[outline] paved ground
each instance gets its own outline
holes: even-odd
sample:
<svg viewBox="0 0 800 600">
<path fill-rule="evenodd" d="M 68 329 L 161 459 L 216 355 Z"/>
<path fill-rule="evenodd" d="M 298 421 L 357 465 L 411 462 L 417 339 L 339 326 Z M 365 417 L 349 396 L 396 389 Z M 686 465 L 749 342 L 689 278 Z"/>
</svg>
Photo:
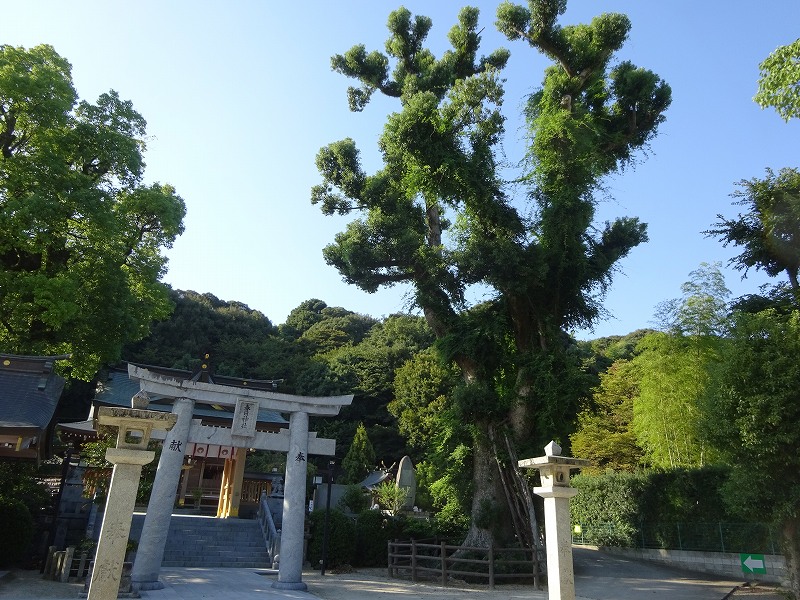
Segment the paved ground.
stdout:
<svg viewBox="0 0 800 600">
<path fill-rule="evenodd" d="M 467 585 L 462 582 L 451 582 L 446 588 L 434 583 L 418 583 L 397 579 L 389 579 L 385 569 L 365 569 L 346 574 L 327 574 L 322 578 L 316 570 L 304 573 L 303 578 L 308 586 L 308 592 L 277 591 L 270 587 L 276 575 L 268 570 L 183 568 L 162 570 L 162 579 L 167 585 L 166 589 L 143 592 L 141 597 L 153 600 L 220 600 L 234 597 L 238 600 L 406 600 L 460 599 L 475 600 L 547 600 L 547 592 L 528 585 L 503 585 L 491 590 L 486 585 Z M 733 597 L 752 600 L 785 600 L 772 588 L 738 588 L 742 583 L 602 554 L 591 549 L 575 548 L 575 565 L 577 600 L 724 600 Z M 43 580 L 37 571 L 17 571 L 0 580 L 0 598 L 11 600 L 38 598 L 54 600 L 75 600 L 83 588 L 83 584 L 65 584 Z"/>
</svg>

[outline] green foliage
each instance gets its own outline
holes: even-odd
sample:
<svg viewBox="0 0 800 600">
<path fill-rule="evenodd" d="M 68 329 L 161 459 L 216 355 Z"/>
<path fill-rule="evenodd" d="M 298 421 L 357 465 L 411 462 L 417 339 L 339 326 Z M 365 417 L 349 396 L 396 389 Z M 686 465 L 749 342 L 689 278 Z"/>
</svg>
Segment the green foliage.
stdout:
<svg viewBox="0 0 800 600">
<path fill-rule="evenodd" d="M 328 525 L 327 564 L 329 568 L 346 565 L 354 565 L 356 549 L 356 532 L 354 522 L 340 511 L 331 508 L 329 512 Z M 308 557 L 313 567 L 321 566 L 324 537 L 324 524 L 326 511 L 318 510 L 310 513 L 309 518 L 311 525 L 311 536 L 308 547 Z"/>
<path fill-rule="evenodd" d="M 454 498 L 450 498 L 445 504 L 440 507 L 434 518 L 434 529 L 438 537 L 454 541 L 463 539 L 469 529 L 471 516 L 469 512 Z"/>
<path fill-rule="evenodd" d="M 773 52 L 759 65 L 760 75 L 758 92 L 754 99 L 762 108 L 773 107 L 784 120 L 788 121 L 792 118 L 800 118 L 800 38 L 792 43 L 779 47 Z"/>
<path fill-rule="evenodd" d="M 184 203 L 171 186 L 158 183 L 143 185 L 145 122 L 129 101 L 121 100 L 115 91 L 102 94 L 95 104 L 77 100 L 68 62 L 46 44 L 29 50 L 0 45 L 0 229 L 5 233 L 0 240 L 0 314 L 0 348 L 20 354 L 72 354 L 66 368 L 72 377 L 91 381 L 101 364 L 118 360 L 123 343 L 145 337 L 151 319 L 165 318 L 171 309 L 166 286 L 159 282 L 167 262 L 162 253 L 183 230 Z"/>
<path fill-rule="evenodd" d="M 635 364 L 627 360 L 618 360 L 612 364 L 606 373 L 600 375 L 600 384 L 593 392 L 592 405 L 579 414 L 576 432 L 570 436 L 572 455 L 592 461 L 592 467 L 583 470 L 588 473 L 608 469 L 631 471 L 641 464 L 643 451 L 637 443 L 636 435 L 632 429 L 634 413 L 634 401 L 639 395 L 639 373 Z"/>
<path fill-rule="evenodd" d="M 554 60 L 540 91 L 531 96 L 528 113 L 531 136 L 528 172 L 521 177 L 529 183 L 535 205 L 518 211 L 507 196 L 494 150 L 504 134 L 503 91 L 499 72 L 510 55 L 502 48 L 479 60 L 480 27 L 476 8 L 463 9 L 448 36 L 452 48 L 438 58 L 424 46 L 432 21 L 403 9 L 391 13 L 385 54 L 358 45 L 332 59 L 333 69 L 359 82 L 347 92 L 352 110 L 362 110 L 376 91 L 400 101 L 400 110 L 389 115 L 379 145 L 384 167 L 371 175 L 363 171 L 357 146 L 349 137 L 319 151 L 316 164 L 324 182 L 312 188 L 311 199 L 326 215 L 360 213 L 324 252 L 325 259 L 349 282 L 369 292 L 401 281 L 413 284 L 414 298 L 440 343 L 436 346 L 446 364 L 456 363 L 465 384 L 455 395 L 439 393 L 435 381 L 421 394 L 404 393 L 392 409 L 416 440 L 424 440 L 424 430 L 436 430 L 427 443 L 431 456 L 445 457 L 462 443 L 464 434 L 483 436 L 490 425 L 510 423 L 520 442 L 567 437 L 582 394 L 591 386 L 580 374 L 580 355 L 564 337 L 564 330 L 591 324 L 599 314 L 598 299 L 610 281 L 615 263 L 646 238 L 645 226 L 636 219 L 624 217 L 596 228 L 592 193 L 602 178 L 628 163 L 653 138 L 670 101 L 670 89 L 654 74 L 626 62 L 612 69 L 609 61 L 625 40 L 630 24 L 623 15 L 603 15 L 588 25 L 561 28 L 555 22 L 566 6 L 563 1 L 532 2 L 529 9 L 503 4 L 498 13 L 498 28 L 511 39 L 524 39 Z M 466 302 L 465 289 L 478 282 L 497 292 L 491 300 L 473 307 Z M 454 403 L 458 409 L 437 418 L 435 401 Z M 412 414 L 415 406 L 425 407 L 419 418 Z M 495 460 L 489 453 L 478 460 Z"/>
<path fill-rule="evenodd" d="M 116 446 L 116 434 L 104 434 L 101 430 L 96 441 L 85 443 L 81 449 L 81 459 L 89 468 L 84 475 L 84 486 L 95 491 L 96 500 L 104 501 L 110 484 L 112 464 L 105 459 L 106 449 Z M 155 453 L 154 460 L 143 466 L 137 490 L 136 502 L 140 505 L 148 504 L 163 445 L 160 441 L 152 440 L 148 443 L 148 449 Z"/>
<path fill-rule="evenodd" d="M 724 489 L 726 500 L 742 515 L 760 514 L 762 518 L 774 520 L 798 519 L 797 508 L 800 504 L 800 431 L 796 425 L 800 416 L 800 340 L 800 311 L 783 314 L 773 309 L 754 314 L 736 314 L 730 345 L 726 347 L 721 365 L 716 373 L 706 412 L 706 431 L 732 469 L 732 477 Z"/>
<path fill-rule="evenodd" d="M 31 515 L 38 515 L 44 510 L 52 506 L 52 497 L 47 487 L 36 479 L 36 468 L 31 464 L 16 462 L 0 462 L 0 496 L 21 500 Z"/>
<path fill-rule="evenodd" d="M 690 280 L 681 285 L 682 297 L 660 303 L 656 310 L 656 317 L 661 329 L 677 335 L 688 336 L 722 336 L 727 332 L 728 318 L 728 310 L 727 301 L 730 296 L 730 291 L 726 286 L 720 263 L 701 263 L 700 267 L 690 273 Z"/>
<path fill-rule="evenodd" d="M 342 510 L 347 510 L 351 513 L 358 514 L 370 507 L 370 497 L 359 484 L 348 484 L 339 501 L 339 508 Z"/>
<path fill-rule="evenodd" d="M 342 463 L 342 466 L 345 472 L 345 480 L 349 483 L 360 483 L 369 473 L 373 471 L 376 465 L 376 460 L 375 453 L 363 423 L 359 423 L 352 443 L 349 450 Z"/>
<path fill-rule="evenodd" d="M 291 339 L 297 339 L 312 326 L 323 319 L 322 312 L 328 305 L 321 300 L 315 299 L 310 299 L 303 302 L 289 313 L 285 322 L 280 328 L 282 334 Z"/>
<path fill-rule="evenodd" d="M 765 179 L 742 180 L 733 197 L 739 199 L 734 203 L 746 208 L 746 212 L 731 220 L 717 214 L 717 222 L 705 233 L 721 240 L 724 246 L 732 244 L 741 248 L 743 252 L 729 261 L 733 266 L 747 274 L 748 269 L 764 270 L 771 278 L 785 273 L 795 296 L 795 302 L 800 301 L 800 284 L 798 280 L 800 273 L 800 170 L 792 168 L 783 168 L 776 175 L 771 169 L 767 169 Z"/>
<path fill-rule="evenodd" d="M 644 450 L 647 463 L 661 468 L 696 467 L 713 462 L 713 453 L 699 425 L 703 411 L 703 398 L 713 388 L 710 383 L 711 371 L 718 360 L 722 341 L 711 336 L 692 338 L 653 332 L 642 341 L 642 352 L 633 360 L 640 373 L 639 396 L 634 400 L 632 428 L 636 435 L 637 442 Z"/>
<path fill-rule="evenodd" d="M 34 536 L 34 523 L 31 513 L 22 500 L 13 498 L 4 491 L 0 498 L 0 529 L 4 541 L 0 545 L 0 567 L 9 567 L 26 555 Z"/>
<path fill-rule="evenodd" d="M 36 470 L 33 465 L 19 462 L 0 462 L 0 530 L 2 538 L 0 545 L 0 567 L 13 565 L 17 561 L 27 556 L 35 531 L 34 517 L 51 508 L 53 503 L 52 497 L 47 487 L 36 479 Z"/>
<path fill-rule="evenodd" d="M 583 359 L 583 368 L 588 374 L 597 375 L 606 371 L 616 360 L 629 360 L 633 358 L 636 352 L 636 348 L 643 337 L 653 330 L 640 329 L 623 336 L 609 336 L 587 341 L 577 341 L 578 347 Z"/>
<path fill-rule="evenodd" d="M 393 315 L 382 321 L 374 324 L 358 344 L 351 343 L 321 355 L 316 355 L 315 359 L 323 362 L 331 378 L 341 382 L 351 382 L 348 391 L 356 394 L 352 405 L 341 410 L 340 417 L 354 424 L 343 428 L 336 436 L 342 448 L 347 449 L 355 433 L 355 423 L 363 421 L 378 458 L 388 465 L 409 453 L 404 439 L 398 434 L 396 420 L 386 407 L 393 399 L 392 387 L 397 369 L 418 352 L 432 343 L 432 334 L 422 318 L 408 315 Z M 336 424 L 324 422 L 314 426 L 321 431 L 332 431 Z"/>
<path fill-rule="evenodd" d="M 374 491 L 379 505 L 385 510 L 394 516 L 398 514 L 407 500 L 409 491 L 408 488 L 400 487 L 393 481 L 387 480 L 377 486 Z"/>
<path fill-rule="evenodd" d="M 703 399 L 714 389 L 711 383 L 712 373 L 720 361 L 729 325 L 727 299 L 730 293 L 726 286 L 718 264 L 702 263 L 682 286 L 683 297 L 660 303 L 657 315 L 665 332 L 655 332 L 643 337 L 633 362 L 638 374 L 638 393 L 633 402 L 633 429 L 638 444 L 644 449 L 646 462 L 658 468 L 697 467 L 714 462 L 716 457 L 700 425 L 705 408 Z"/>
<path fill-rule="evenodd" d="M 389 411 L 396 417 L 400 432 L 407 437 L 409 443 L 418 448 L 425 447 L 428 443 L 441 429 L 442 419 L 447 417 L 446 410 L 449 401 L 448 397 L 458 382 L 458 374 L 453 366 L 445 367 L 437 357 L 435 350 L 431 348 L 416 354 L 397 370 L 394 382 L 394 399 L 388 405 Z"/>
<path fill-rule="evenodd" d="M 428 521 L 387 516 L 379 511 L 368 510 L 362 511 L 354 518 L 350 518 L 338 510 L 331 510 L 329 522 L 328 559 L 327 563 L 330 568 L 346 565 L 357 567 L 383 567 L 387 566 L 388 542 L 394 539 L 430 539 L 436 535 Z M 311 524 L 311 538 L 309 544 L 309 560 L 314 567 L 320 564 L 324 530 L 324 511 L 315 511 L 310 514 Z"/>
<path fill-rule="evenodd" d="M 262 473 L 272 473 L 275 468 L 280 472 L 284 472 L 286 463 L 286 454 L 282 452 L 259 450 L 253 452 L 248 452 L 246 459 L 246 471 Z"/>
<path fill-rule="evenodd" d="M 388 517 L 379 511 L 365 510 L 358 514 L 355 525 L 356 529 L 356 539 L 355 566 L 362 567 L 383 567 L 387 566 L 388 542 L 394 539 L 408 539 L 406 519 Z"/>
<path fill-rule="evenodd" d="M 593 544 L 615 546 L 633 546 L 640 515 L 640 499 L 647 483 L 647 477 L 640 473 L 608 472 L 604 474 L 592 476 L 584 474 L 573 476 L 571 484 L 580 491 L 570 502 L 571 519 L 573 523 L 578 523 L 584 526 L 611 524 L 609 529 L 598 527 L 588 541 Z M 592 527 L 587 527 L 587 533 L 593 531 Z"/>
<path fill-rule="evenodd" d="M 680 548 L 676 524 L 686 525 L 742 521 L 726 509 L 721 490 L 727 485 L 729 469 L 721 467 L 705 467 L 701 469 L 678 469 L 663 471 L 627 473 L 610 471 L 596 475 L 583 474 L 572 477 L 572 485 L 581 491 L 570 503 L 572 522 L 582 525 L 587 542 L 598 545 L 633 546 L 641 542 L 642 527 L 646 527 L 648 537 L 656 539 L 664 547 Z M 751 515 L 750 522 L 762 517 L 758 515 Z"/>
<path fill-rule="evenodd" d="M 287 378 L 303 363 L 304 357 L 292 347 L 290 343 L 278 337 L 276 329 L 265 315 L 239 302 L 221 300 L 209 293 L 201 294 L 191 291 L 172 291 L 171 296 L 175 309 L 169 319 L 153 324 L 150 335 L 139 342 L 126 346 L 122 354 L 127 361 L 193 371 L 199 368 L 205 354 L 209 354 L 214 372 L 223 375 L 248 378 L 271 379 Z"/>
</svg>

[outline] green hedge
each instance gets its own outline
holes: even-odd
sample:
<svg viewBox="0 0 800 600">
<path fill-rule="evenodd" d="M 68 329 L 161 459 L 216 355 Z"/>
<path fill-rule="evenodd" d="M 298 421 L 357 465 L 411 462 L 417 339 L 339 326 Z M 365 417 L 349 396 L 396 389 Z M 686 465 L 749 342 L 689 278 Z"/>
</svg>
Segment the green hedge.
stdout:
<svg viewBox="0 0 800 600">
<path fill-rule="evenodd" d="M 367 510 L 360 513 L 354 518 L 346 515 L 338 509 L 331 509 L 329 520 L 327 565 L 330 569 L 345 565 L 356 567 L 381 567 L 387 565 L 388 541 L 395 539 L 424 539 L 434 537 L 435 533 L 432 525 L 426 521 L 399 516 L 395 517 L 385 515 L 379 511 Z M 313 568 L 318 568 L 321 563 L 324 534 L 324 522 L 325 510 L 313 511 L 310 516 L 311 526 L 308 558 Z"/>
<path fill-rule="evenodd" d="M 332 568 L 344 565 L 353 565 L 356 550 L 355 523 L 340 510 L 331 509 L 329 514 L 327 552 L 327 567 Z M 317 568 L 321 565 L 324 536 L 324 527 L 325 511 L 313 511 L 309 516 L 311 523 L 308 557 L 313 568 Z"/>
<path fill-rule="evenodd" d="M 723 467 L 706 467 L 693 470 L 681 469 L 666 471 L 629 473 L 625 472 L 609 472 L 599 475 L 578 475 L 572 478 L 572 484 L 581 491 L 570 503 L 572 523 L 583 526 L 585 541 L 590 544 L 616 546 L 638 546 L 644 532 L 660 547 L 678 547 L 680 543 L 675 523 L 701 524 L 739 521 L 739 517 L 728 510 L 719 492 L 730 471 Z"/>
</svg>

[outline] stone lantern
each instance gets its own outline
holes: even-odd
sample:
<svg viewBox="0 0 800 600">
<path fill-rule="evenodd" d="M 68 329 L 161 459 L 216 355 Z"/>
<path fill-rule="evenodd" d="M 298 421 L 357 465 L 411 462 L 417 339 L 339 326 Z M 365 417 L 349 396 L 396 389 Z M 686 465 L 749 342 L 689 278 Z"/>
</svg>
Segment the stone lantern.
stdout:
<svg viewBox="0 0 800 600">
<path fill-rule="evenodd" d="M 545 456 L 517 461 L 520 468 L 539 469 L 542 486 L 534 488 L 534 493 L 544 498 L 544 508 L 546 539 L 548 590 L 549 600 L 575 600 L 575 589 L 571 542 L 569 499 L 575 496 L 579 491 L 570 485 L 570 472 L 591 463 L 587 460 L 560 456 L 562 448 L 552 440 L 545 448 Z"/>
<path fill-rule="evenodd" d="M 107 497 L 106 506 L 88 591 L 88 600 L 112 600 L 117 598 L 136 496 L 142 467 L 154 459 L 155 453 L 147 448 L 153 429 L 170 431 L 178 418 L 174 414 L 135 408 L 100 407 L 98 411 L 97 422 L 101 428 L 114 427 L 118 429 L 116 447 L 107 449 L 105 457 L 114 466 Z M 134 397 L 132 406 L 146 406 L 147 399 L 140 397 L 141 392 Z"/>
</svg>

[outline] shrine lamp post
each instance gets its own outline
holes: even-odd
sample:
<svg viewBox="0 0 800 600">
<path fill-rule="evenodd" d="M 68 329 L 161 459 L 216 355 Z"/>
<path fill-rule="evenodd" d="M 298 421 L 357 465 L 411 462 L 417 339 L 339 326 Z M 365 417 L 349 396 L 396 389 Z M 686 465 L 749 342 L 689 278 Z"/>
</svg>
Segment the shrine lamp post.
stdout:
<svg viewBox="0 0 800 600">
<path fill-rule="evenodd" d="M 132 408 L 100 407 L 98 411 L 97 423 L 102 427 L 118 427 L 116 447 L 107 448 L 105 458 L 114 465 L 106 502 L 106 506 L 88 592 L 88 600 L 113 600 L 117 598 L 131 523 L 142 466 L 154 460 L 155 452 L 146 449 L 153 430 L 170 430 L 175 423 L 176 415 L 170 413 Z M 142 392 L 133 397 L 133 407 L 147 405 L 147 395 Z"/>
<path fill-rule="evenodd" d="M 548 600 L 575 600 L 575 592 L 570 521 L 569 500 L 577 494 L 578 490 L 570 486 L 570 471 L 591 464 L 588 460 L 560 456 L 561 447 L 552 440 L 545 448 L 545 456 L 517 461 L 519 468 L 539 469 L 542 486 L 534 488 L 534 493 L 544 498 L 547 564 Z"/>
</svg>

